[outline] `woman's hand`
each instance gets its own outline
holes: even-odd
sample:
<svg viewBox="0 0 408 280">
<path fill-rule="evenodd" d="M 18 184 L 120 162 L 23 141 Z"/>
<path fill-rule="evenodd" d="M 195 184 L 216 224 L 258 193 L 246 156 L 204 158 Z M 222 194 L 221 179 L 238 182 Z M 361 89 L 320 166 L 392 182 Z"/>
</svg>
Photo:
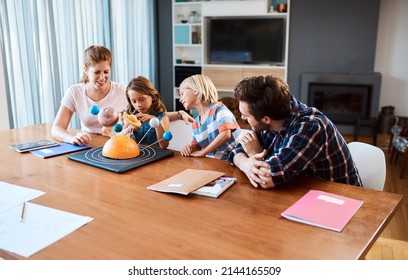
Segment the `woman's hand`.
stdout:
<svg viewBox="0 0 408 280">
<path fill-rule="evenodd" d="M 92 140 L 90 135 L 84 132 L 78 132 L 71 140 L 71 144 L 82 146 L 85 145 L 90 144 L 91 140 Z"/>
</svg>

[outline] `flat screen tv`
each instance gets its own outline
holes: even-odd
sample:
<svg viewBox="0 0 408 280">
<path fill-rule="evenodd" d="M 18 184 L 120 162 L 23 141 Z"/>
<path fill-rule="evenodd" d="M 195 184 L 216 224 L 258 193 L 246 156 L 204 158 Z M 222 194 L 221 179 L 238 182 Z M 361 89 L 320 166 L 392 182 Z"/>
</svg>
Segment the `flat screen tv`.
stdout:
<svg viewBox="0 0 408 280">
<path fill-rule="evenodd" d="M 208 51 L 209 64 L 256 64 L 283 65 L 284 61 L 285 37 L 285 18 L 238 18 L 232 17 L 218 18 L 208 18 L 207 24 L 209 40 Z"/>
</svg>

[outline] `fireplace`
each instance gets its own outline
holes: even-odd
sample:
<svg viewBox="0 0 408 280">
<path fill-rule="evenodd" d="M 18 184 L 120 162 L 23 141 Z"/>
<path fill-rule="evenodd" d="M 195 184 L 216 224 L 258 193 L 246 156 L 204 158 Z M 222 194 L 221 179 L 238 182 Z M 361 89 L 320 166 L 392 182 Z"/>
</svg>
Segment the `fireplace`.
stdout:
<svg viewBox="0 0 408 280">
<path fill-rule="evenodd" d="M 358 119 L 367 118 L 369 117 L 370 109 L 369 107 L 371 98 L 371 86 L 365 85 L 325 84 L 316 83 L 309 83 L 309 90 L 308 101 L 309 105 L 317 108 L 324 113 L 335 123 L 347 123 L 354 124 Z"/>
<path fill-rule="evenodd" d="M 378 116 L 379 108 L 381 77 L 380 73 L 364 74 L 342 74 L 320 73 L 304 73 L 302 76 L 302 83 L 300 100 L 310 106 L 316 107 L 326 115 L 334 122 L 341 132 L 348 133 L 352 133 L 357 120 L 362 119 L 366 119 Z"/>
</svg>

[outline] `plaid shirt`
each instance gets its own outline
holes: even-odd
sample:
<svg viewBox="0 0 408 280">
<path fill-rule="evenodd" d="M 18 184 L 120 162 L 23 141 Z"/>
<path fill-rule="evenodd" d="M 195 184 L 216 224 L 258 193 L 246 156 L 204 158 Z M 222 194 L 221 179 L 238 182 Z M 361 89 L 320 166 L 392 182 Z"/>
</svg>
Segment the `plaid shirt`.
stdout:
<svg viewBox="0 0 408 280">
<path fill-rule="evenodd" d="M 289 181 L 293 177 L 300 175 L 332 181 L 351 185 L 362 186 L 361 180 L 356 167 L 351 157 L 347 144 L 333 123 L 321 112 L 315 108 L 306 105 L 298 101 L 292 96 L 291 100 L 292 112 L 285 120 L 282 128 L 279 132 L 267 130 L 257 133 L 258 139 L 261 145 L 268 151 L 268 155 L 264 159 L 265 162 L 269 163 L 274 184 L 277 186 Z M 239 153 L 245 153 L 241 145 L 237 144 L 229 155 L 229 162 L 233 163 L 234 156 Z"/>
</svg>

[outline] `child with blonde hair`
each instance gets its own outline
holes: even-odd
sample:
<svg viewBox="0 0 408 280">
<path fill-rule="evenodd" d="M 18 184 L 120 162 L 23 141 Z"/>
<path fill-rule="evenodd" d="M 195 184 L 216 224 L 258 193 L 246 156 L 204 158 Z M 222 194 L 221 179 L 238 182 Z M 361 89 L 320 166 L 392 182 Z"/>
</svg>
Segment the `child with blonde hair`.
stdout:
<svg viewBox="0 0 408 280">
<path fill-rule="evenodd" d="M 240 128 L 233 114 L 225 105 L 218 101 L 218 93 L 212 81 L 206 75 L 194 75 L 183 80 L 179 87 L 180 95 L 180 101 L 186 110 L 190 110 L 195 109 L 198 114 L 194 121 L 192 126 L 193 130 L 193 136 L 191 144 L 184 147 L 180 153 L 184 156 L 202 157 L 207 156 L 222 159 L 227 159 L 229 152 L 235 144 L 237 139 L 241 132 Z"/>
</svg>

